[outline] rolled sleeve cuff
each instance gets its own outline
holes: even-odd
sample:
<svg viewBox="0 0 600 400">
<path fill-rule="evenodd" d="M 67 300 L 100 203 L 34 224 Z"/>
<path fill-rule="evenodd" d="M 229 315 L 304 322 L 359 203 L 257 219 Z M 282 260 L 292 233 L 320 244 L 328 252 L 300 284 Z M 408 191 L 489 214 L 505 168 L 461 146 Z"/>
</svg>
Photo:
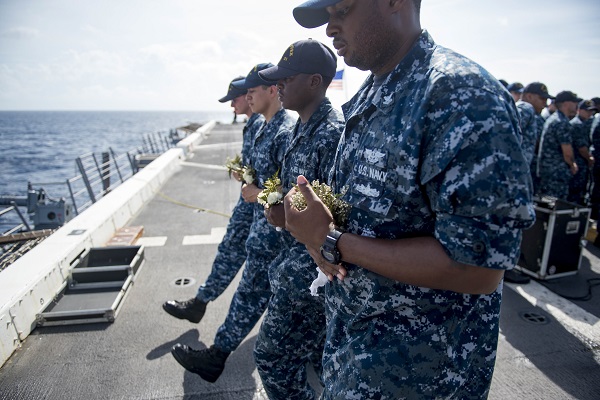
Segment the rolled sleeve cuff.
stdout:
<svg viewBox="0 0 600 400">
<path fill-rule="evenodd" d="M 521 230 L 512 228 L 503 228 L 468 218 L 447 215 L 437 219 L 435 233 L 436 238 L 440 242 L 451 259 L 461 263 L 495 269 L 512 269 L 516 263 L 520 254 Z"/>
</svg>

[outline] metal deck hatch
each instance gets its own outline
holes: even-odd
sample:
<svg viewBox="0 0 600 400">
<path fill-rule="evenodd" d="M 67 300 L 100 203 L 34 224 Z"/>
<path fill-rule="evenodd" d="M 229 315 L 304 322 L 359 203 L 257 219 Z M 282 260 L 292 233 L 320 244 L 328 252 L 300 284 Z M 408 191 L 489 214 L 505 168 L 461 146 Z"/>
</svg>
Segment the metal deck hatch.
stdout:
<svg viewBox="0 0 600 400">
<path fill-rule="evenodd" d="M 50 302 L 46 308 L 36 316 L 37 326 L 68 325 L 114 321 L 134 280 L 135 276 L 143 264 L 144 260 L 144 246 L 116 246 L 114 247 L 91 248 L 88 252 L 84 252 L 75 262 L 70 275 L 54 301 Z"/>
</svg>

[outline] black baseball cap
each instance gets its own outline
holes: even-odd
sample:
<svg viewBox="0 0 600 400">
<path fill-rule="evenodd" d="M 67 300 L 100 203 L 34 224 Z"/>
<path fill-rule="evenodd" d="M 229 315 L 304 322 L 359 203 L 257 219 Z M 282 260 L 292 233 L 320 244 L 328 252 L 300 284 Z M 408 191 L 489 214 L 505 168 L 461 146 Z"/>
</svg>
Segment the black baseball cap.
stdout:
<svg viewBox="0 0 600 400">
<path fill-rule="evenodd" d="M 263 70 L 259 72 L 259 76 L 264 79 L 272 81 L 283 79 L 300 73 L 311 74 L 319 74 L 325 77 L 333 78 L 336 74 L 337 60 L 332 50 L 320 42 L 312 39 L 296 41 L 288 47 L 277 65 Z"/>
<path fill-rule="evenodd" d="M 340 2 L 342 0 L 309 0 L 293 9 L 293 15 L 296 21 L 302 26 L 306 28 L 314 28 L 326 24 L 329 19 L 329 15 L 325 8 Z"/>
<path fill-rule="evenodd" d="M 555 97 L 550 95 L 548 92 L 547 86 L 544 84 L 540 82 L 534 82 L 529 84 L 523 89 L 523 93 L 529 93 L 536 94 L 544 98 L 548 99 L 554 99 Z"/>
<path fill-rule="evenodd" d="M 523 91 L 524 86 L 519 82 L 515 82 L 510 84 L 506 87 L 509 92 L 513 92 L 522 93 Z"/>
<path fill-rule="evenodd" d="M 577 96 L 574 92 L 570 91 L 562 91 L 557 94 L 555 99 L 555 103 L 572 102 L 574 102 L 579 103 L 582 99 Z"/>
<path fill-rule="evenodd" d="M 247 90 L 262 85 L 271 86 L 276 84 L 276 81 L 269 81 L 264 79 L 259 76 L 258 72 L 267 68 L 274 66 L 272 63 L 262 63 L 254 66 L 245 78 L 231 83 L 235 87 L 239 89 L 243 89 Z"/>
<path fill-rule="evenodd" d="M 583 100 L 579 102 L 578 107 L 579 109 L 587 111 L 597 111 L 597 108 L 595 104 L 592 100 Z"/>
<path fill-rule="evenodd" d="M 242 76 L 238 76 L 232 80 L 228 88 L 228 91 L 226 95 L 220 99 L 219 98 L 219 102 L 224 103 L 232 100 L 238 97 L 239 96 L 247 94 L 247 90 L 243 89 L 236 88 L 233 84 L 235 82 L 244 79 L 244 77 Z"/>
<path fill-rule="evenodd" d="M 593 97 L 591 100 L 594 104 L 598 111 L 600 111 L 600 97 Z"/>
</svg>

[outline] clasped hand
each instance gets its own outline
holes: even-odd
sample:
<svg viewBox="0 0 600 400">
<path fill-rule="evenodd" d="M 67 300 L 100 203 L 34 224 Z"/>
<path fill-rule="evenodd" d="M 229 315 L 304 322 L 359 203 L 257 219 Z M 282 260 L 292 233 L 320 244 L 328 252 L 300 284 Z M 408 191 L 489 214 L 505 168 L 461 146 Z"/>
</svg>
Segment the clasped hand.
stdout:
<svg viewBox="0 0 600 400">
<path fill-rule="evenodd" d="M 328 263 L 320 254 L 320 247 L 324 242 L 328 233 L 334 227 L 332 214 L 314 192 L 307 180 L 304 176 L 300 175 L 297 179 L 299 190 L 305 197 L 307 206 L 304 210 L 300 211 L 295 208 L 292 203 L 292 198 L 296 192 L 294 188 L 284 197 L 285 219 L 285 227 L 295 239 L 304 244 L 312 258 L 324 274 L 332 281 L 335 275 L 341 280 L 346 274 L 346 270 L 343 266 Z"/>
<path fill-rule="evenodd" d="M 252 203 L 257 202 L 257 197 L 261 190 L 259 187 L 254 184 L 245 184 L 243 185 L 242 186 L 241 193 L 243 198 L 245 202 Z"/>
</svg>

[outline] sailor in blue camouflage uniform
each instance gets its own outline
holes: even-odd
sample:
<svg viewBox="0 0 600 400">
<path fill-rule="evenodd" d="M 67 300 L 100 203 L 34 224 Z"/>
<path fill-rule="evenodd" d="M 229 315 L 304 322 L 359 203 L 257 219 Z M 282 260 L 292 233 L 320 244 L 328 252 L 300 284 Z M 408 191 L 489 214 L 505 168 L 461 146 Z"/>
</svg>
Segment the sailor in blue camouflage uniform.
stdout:
<svg viewBox="0 0 600 400">
<path fill-rule="evenodd" d="M 546 121 L 543 129 L 538 158 L 538 175 L 540 179 L 539 195 L 549 196 L 565 200 L 568 196 L 570 179 L 578 172 L 578 166 L 575 161 L 574 152 L 572 144 L 572 128 L 569 121 L 575 115 L 577 104 L 581 101 L 572 91 L 562 91 L 556 95 L 555 102 L 557 109 Z"/>
<path fill-rule="evenodd" d="M 541 136 L 545 121 L 541 114 L 547 105 L 548 99 L 555 99 L 549 93 L 546 85 L 540 82 L 533 82 L 525 86 L 521 95 L 521 100 L 516 104 L 521 115 L 521 124 L 523 131 L 524 142 L 526 143 L 525 137 L 529 135 L 525 132 L 526 126 L 533 125 L 534 121 L 530 121 L 530 116 L 521 111 L 521 103 L 529 103 L 533 108 L 535 113 L 534 117 L 536 126 L 535 141 L 533 145 L 533 153 L 530 155 L 525 147 L 524 151 L 527 160 L 531 155 L 530 164 L 530 168 L 534 191 L 534 195 L 539 187 L 539 178 L 537 175 L 537 166 L 538 154 Z M 505 278 L 506 281 L 506 273 Z"/>
<path fill-rule="evenodd" d="M 253 218 L 246 244 L 247 259 L 240 282 L 232 300 L 226 319 L 217 331 L 213 345 L 206 349 L 198 351 L 180 343 L 172 348 L 172 354 L 180 364 L 190 371 L 196 373 L 209 382 L 215 382 L 222 373 L 227 358 L 241 343 L 256 324 L 265 310 L 271 295 L 268 277 L 268 266 L 280 252 L 282 243 L 279 232 L 267 222 L 262 206 L 256 202 L 256 198 L 264 186 L 264 182 L 280 169 L 283 158 L 295 121 L 281 106 L 275 83 L 261 79 L 258 72 L 274 65 L 270 63 L 263 63 L 255 66 L 243 80 L 233 82 L 234 87 L 247 91 L 246 98 L 253 112 L 261 113 L 266 120 L 255 135 L 252 149 L 247 162 L 256 170 L 255 183 L 242 185 L 242 194 L 245 201 L 253 204 Z"/>
<path fill-rule="evenodd" d="M 538 125 L 538 121 L 536 117 L 536 113 L 534 107 L 530 104 L 522 100 L 518 100 L 516 104 L 519 115 L 520 125 L 522 134 L 521 145 L 524 155 L 528 165 L 531 165 L 535 154 L 535 149 L 538 139 L 538 132 L 540 132 Z"/>
<path fill-rule="evenodd" d="M 573 145 L 575 157 L 575 162 L 578 166 L 578 172 L 571 178 L 567 201 L 582 205 L 586 205 L 590 195 L 589 190 L 591 175 L 594 164 L 594 158 L 591 152 L 591 128 L 593 120 L 593 116 L 596 111 L 594 103 L 590 100 L 581 100 L 578 106 L 577 115 L 569 121 L 572 127 Z"/>
<path fill-rule="evenodd" d="M 302 175 L 296 180 L 309 205 L 303 212 L 293 209 L 290 192 L 285 199 L 286 227 L 295 238 L 305 244 L 330 281 L 326 286 L 327 334 L 323 362 L 324 399 L 414 399 L 437 398 L 476 399 L 487 397 L 494 367 L 498 335 L 503 271 L 514 267 L 518 258 L 522 229 L 530 226 L 534 219 L 529 170 L 520 146 L 518 114 L 513 100 L 499 82 L 473 61 L 438 45 L 419 25 L 420 0 L 363 2 L 359 0 L 327 1 L 312 0 L 294 9 L 294 17 L 304 27 L 315 27 L 327 23 L 327 34 L 347 64 L 373 73 L 354 97 L 343 107 L 346 123 L 333 166 L 332 185 L 337 192 L 346 185 L 350 188 L 344 197 L 353 207 L 345 227 L 333 227 L 331 218 Z"/>
<path fill-rule="evenodd" d="M 538 170 L 539 154 L 543 130 L 546 120 L 542 116 L 540 112 L 535 116 L 537 123 L 538 133 L 537 137 L 538 137 L 536 144 L 535 150 L 532 161 L 530 164 L 530 170 L 532 178 L 533 190 L 534 195 L 539 194 L 540 180 L 538 173 L 539 169 Z"/>
<path fill-rule="evenodd" d="M 196 297 L 205 303 L 217 298 L 227 287 L 235 277 L 246 259 L 246 243 L 253 218 L 254 205 L 246 202 L 240 193 L 240 197 L 229 222 L 225 236 L 218 248 L 215 262 L 209 276 L 204 284 L 199 287 Z M 251 157 L 253 150 L 254 137 L 264 124 L 264 117 L 259 113 L 252 113 L 243 129 L 243 138 L 241 154 L 243 166 L 251 165 Z M 244 92 L 244 97 L 247 90 L 235 89 Z"/>
<path fill-rule="evenodd" d="M 236 275 L 246 260 L 246 250 L 245 245 L 253 218 L 253 205 L 244 201 L 241 192 L 239 199 L 232 213 L 223 239 L 218 247 L 216 256 L 211 269 L 211 273 L 205 282 L 199 287 L 195 297 L 185 301 L 170 300 L 164 303 L 163 308 L 166 312 L 180 319 L 186 319 L 197 324 L 203 317 L 206 309 L 207 303 L 214 300 L 224 292 Z M 243 136 L 241 156 L 244 165 L 248 165 L 251 152 L 254 135 L 262 125 L 265 118 L 260 114 L 252 112 L 245 98 L 248 90 L 235 88 L 231 82 L 227 94 L 218 101 L 222 103 L 230 101 L 236 115 L 245 114 L 249 118 L 243 130 Z M 241 76 L 231 80 L 234 82 L 245 78 Z"/>
<path fill-rule="evenodd" d="M 320 372 L 326 325 L 323 296 L 313 297 L 308 289 L 317 275 L 316 265 L 308 253 L 305 246 L 297 241 L 288 233 L 283 230 L 282 234 L 285 244 L 279 257 L 268 267 L 272 296 L 255 344 L 254 356 L 258 371 L 269 399 L 316 399 L 316 393 L 307 381 L 307 364 L 316 360 L 315 370 Z M 326 90 L 335 75 L 337 62 L 333 51 L 318 41 L 309 39 L 296 42 L 287 48 L 277 66 L 261 71 L 260 75 L 267 80 L 278 80 L 279 96 L 285 108 L 298 112 L 300 118 L 295 127 L 291 141 L 285 154 L 280 176 L 284 194 L 291 190 L 298 174 L 304 175 L 309 179 L 327 183 L 344 123 L 342 114 L 334 108 L 326 96 Z M 270 222 L 281 227 L 285 226 L 283 205 L 271 207 L 265 212 Z"/>
<path fill-rule="evenodd" d="M 590 218 L 596 220 L 600 219 L 600 163 L 595 163 L 593 169 L 593 184 L 591 196 L 591 207 L 592 209 Z M 593 118 L 592 124 L 590 130 L 590 135 L 592 139 L 592 147 L 593 149 L 592 154 L 595 160 L 600 158 L 600 113 L 596 113 Z M 600 111 L 600 97 L 595 97 L 591 99 L 596 109 Z"/>
</svg>

